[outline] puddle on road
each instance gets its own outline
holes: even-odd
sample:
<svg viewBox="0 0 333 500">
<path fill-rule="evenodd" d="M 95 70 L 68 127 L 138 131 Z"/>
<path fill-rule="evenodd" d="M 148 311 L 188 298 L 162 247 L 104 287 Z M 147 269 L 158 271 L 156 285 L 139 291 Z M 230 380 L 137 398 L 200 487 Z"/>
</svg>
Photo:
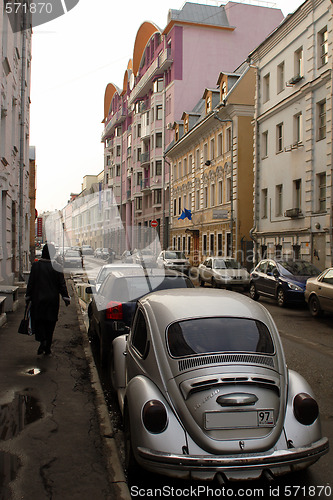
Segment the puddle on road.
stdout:
<svg viewBox="0 0 333 500">
<path fill-rule="evenodd" d="M 7 404 L 0 405 L 0 441 L 5 441 L 15 437 L 28 425 L 42 418 L 43 414 L 40 405 L 39 400 L 35 397 L 31 395 L 32 390 L 26 389 L 25 391 L 17 392 L 13 400 Z M 6 452 L 0 451 L 0 500 L 6 500 L 11 498 L 11 496 L 8 484 L 15 479 L 18 470 L 20 466 L 20 462 L 18 457 Z"/>
</svg>

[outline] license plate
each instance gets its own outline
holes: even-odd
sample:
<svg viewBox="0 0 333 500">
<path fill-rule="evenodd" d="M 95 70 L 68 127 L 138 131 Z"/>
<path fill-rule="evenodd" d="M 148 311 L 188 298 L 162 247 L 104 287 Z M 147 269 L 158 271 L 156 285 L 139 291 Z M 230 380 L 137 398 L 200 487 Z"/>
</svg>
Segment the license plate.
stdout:
<svg viewBox="0 0 333 500">
<path fill-rule="evenodd" d="M 274 412 L 272 409 L 268 410 L 264 409 L 265 410 L 249 411 L 227 412 L 205 412 L 205 430 L 224 429 L 247 428 L 270 427 L 274 427 Z"/>
</svg>

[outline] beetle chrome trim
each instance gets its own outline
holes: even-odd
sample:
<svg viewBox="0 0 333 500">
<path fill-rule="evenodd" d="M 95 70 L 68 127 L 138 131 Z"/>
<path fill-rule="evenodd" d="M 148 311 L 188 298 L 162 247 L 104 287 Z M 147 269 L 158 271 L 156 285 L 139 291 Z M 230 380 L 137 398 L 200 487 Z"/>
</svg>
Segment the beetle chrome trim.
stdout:
<svg viewBox="0 0 333 500">
<path fill-rule="evenodd" d="M 141 447 L 137 448 L 138 454 L 141 459 L 148 461 L 151 467 L 155 463 L 157 467 L 161 467 L 180 469 L 194 470 L 198 468 L 202 471 L 209 471 L 213 469 L 219 470 L 223 468 L 227 470 L 242 469 L 258 469 L 266 467 L 292 466 L 300 462 L 309 461 L 316 461 L 323 455 L 329 451 L 329 440 L 325 437 L 306 447 L 302 447 L 285 450 L 276 450 L 272 452 L 254 453 L 247 455 L 243 454 L 241 457 L 232 455 L 215 456 L 215 455 L 200 456 L 190 455 L 180 455 L 161 452 Z"/>
</svg>

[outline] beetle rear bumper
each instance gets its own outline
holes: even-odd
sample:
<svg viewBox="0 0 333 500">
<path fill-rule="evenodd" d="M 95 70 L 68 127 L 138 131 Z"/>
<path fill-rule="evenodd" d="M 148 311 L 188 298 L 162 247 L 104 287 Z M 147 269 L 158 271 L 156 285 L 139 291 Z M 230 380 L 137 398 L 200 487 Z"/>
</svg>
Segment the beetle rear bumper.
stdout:
<svg viewBox="0 0 333 500">
<path fill-rule="evenodd" d="M 214 475 L 218 472 L 222 472 L 233 477 L 233 473 L 242 474 L 246 477 L 250 471 L 257 471 L 259 475 L 266 469 L 268 469 L 277 475 L 285 473 L 292 470 L 305 468 L 317 461 L 323 455 L 329 451 L 329 444 L 328 439 L 325 437 L 305 447 L 293 448 L 286 450 L 277 450 L 253 454 L 225 455 L 208 455 L 204 456 L 186 455 L 180 455 L 161 452 L 141 447 L 138 447 L 137 451 L 140 462 L 149 469 L 168 470 L 170 476 L 173 470 L 177 476 L 177 471 L 184 471 L 195 472 L 197 471 L 210 473 Z"/>
</svg>

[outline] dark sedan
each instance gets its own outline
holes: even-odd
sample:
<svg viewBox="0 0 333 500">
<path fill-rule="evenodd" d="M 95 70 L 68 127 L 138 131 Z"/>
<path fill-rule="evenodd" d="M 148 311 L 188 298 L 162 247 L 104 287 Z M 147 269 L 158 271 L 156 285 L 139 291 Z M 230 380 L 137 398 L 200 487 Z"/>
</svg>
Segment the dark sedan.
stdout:
<svg viewBox="0 0 333 500">
<path fill-rule="evenodd" d="M 172 270 L 168 271 L 156 269 L 148 269 L 133 267 L 133 269 L 127 269 L 111 272 L 104 280 L 98 291 L 93 287 L 87 287 L 87 293 L 93 293 L 93 297 L 88 307 L 89 327 L 89 336 L 93 341 L 96 340 L 100 343 L 100 357 L 102 365 L 107 365 L 109 361 L 112 341 L 116 337 L 124 333 L 131 323 L 137 299 L 153 291 L 160 290 L 178 288 L 194 288 L 192 281 L 185 275 Z"/>
<path fill-rule="evenodd" d="M 287 303 L 304 302 L 304 293 L 307 279 L 312 276 L 316 276 L 321 272 L 309 262 L 298 260 L 293 261 L 285 260 L 265 259 L 260 261 L 251 274 L 250 291 L 250 295 L 253 300 L 258 300 L 260 296 L 266 296 L 277 300 L 278 305 L 281 307 L 285 306 Z"/>
</svg>

